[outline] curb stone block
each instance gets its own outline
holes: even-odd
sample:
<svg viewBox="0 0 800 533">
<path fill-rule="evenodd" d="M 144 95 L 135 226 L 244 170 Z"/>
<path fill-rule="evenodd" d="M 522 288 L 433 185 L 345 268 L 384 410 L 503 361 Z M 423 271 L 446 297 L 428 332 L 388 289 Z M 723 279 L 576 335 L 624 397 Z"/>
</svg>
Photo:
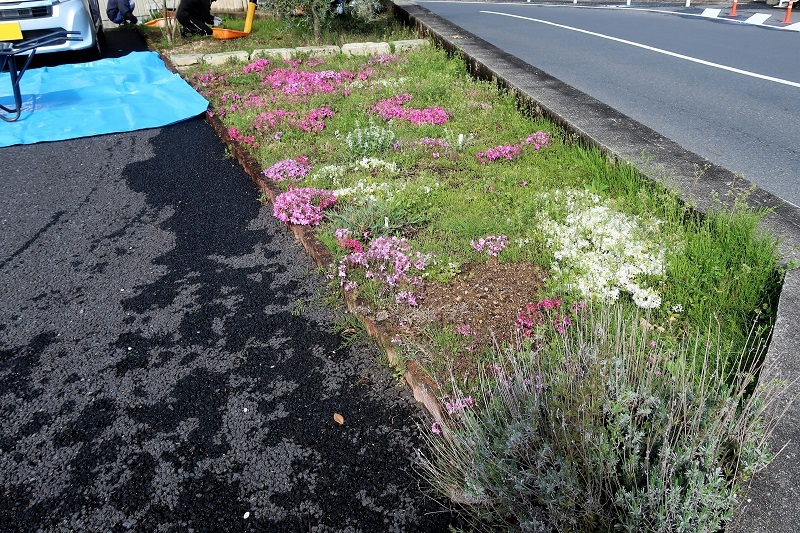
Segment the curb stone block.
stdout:
<svg viewBox="0 0 800 533">
<path fill-rule="evenodd" d="M 296 53 L 301 54 L 307 54 L 314 57 L 335 55 L 340 53 L 340 47 L 333 45 L 327 46 L 314 46 L 298 47 L 295 49 Z"/>
<path fill-rule="evenodd" d="M 232 60 L 244 62 L 248 61 L 250 56 L 248 52 L 244 51 L 233 51 L 235 52 L 230 52 L 207 54 L 203 56 L 203 60 L 206 64 L 213 65 L 222 65 Z"/>
<path fill-rule="evenodd" d="M 362 43 L 350 43 L 342 45 L 341 50 L 343 54 L 364 56 L 369 55 L 376 55 L 389 54 L 391 51 L 390 45 L 385 42 L 376 43 L 372 42 L 366 42 Z"/>
<path fill-rule="evenodd" d="M 291 48 L 273 48 L 271 49 L 260 49 L 254 50 L 251 55 L 251 59 L 266 58 L 272 58 L 291 59 L 295 53 L 295 49 Z"/>
<path fill-rule="evenodd" d="M 405 40 L 393 41 L 394 48 L 396 53 L 404 52 L 408 51 L 425 46 L 427 46 L 431 43 L 425 39 L 409 39 Z"/>
<path fill-rule="evenodd" d="M 201 63 L 203 59 L 203 54 L 176 54 L 169 57 L 171 61 L 175 67 L 180 67 L 187 66 L 196 65 Z"/>
</svg>

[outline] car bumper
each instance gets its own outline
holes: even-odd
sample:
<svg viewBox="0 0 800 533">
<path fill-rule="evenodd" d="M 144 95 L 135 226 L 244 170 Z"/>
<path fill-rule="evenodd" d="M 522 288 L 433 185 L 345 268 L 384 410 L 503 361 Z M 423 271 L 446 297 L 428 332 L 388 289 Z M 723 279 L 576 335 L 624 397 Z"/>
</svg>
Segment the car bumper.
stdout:
<svg viewBox="0 0 800 533">
<path fill-rule="evenodd" d="M 83 0 L 70 0 L 52 5 L 52 16 L 33 18 L 18 20 L 24 40 L 39 37 L 60 29 L 80 32 L 81 41 L 69 41 L 37 48 L 37 53 L 60 52 L 86 49 L 95 45 L 96 38 L 94 27 L 89 10 Z M 0 9 L 7 9 L 6 5 L 0 4 Z M 46 5 L 50 2 L 41 2 Z"/>
</svg>

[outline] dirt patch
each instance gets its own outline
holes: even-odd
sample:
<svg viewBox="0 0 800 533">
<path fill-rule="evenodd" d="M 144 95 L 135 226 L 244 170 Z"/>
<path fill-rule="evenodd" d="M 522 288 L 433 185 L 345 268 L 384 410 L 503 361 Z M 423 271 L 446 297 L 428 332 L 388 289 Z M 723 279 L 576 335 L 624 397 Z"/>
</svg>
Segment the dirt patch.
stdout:
<svg viewBox="0 0 800 533">
<path fill-rule="evenodd" d="M 516 319 L 520 312 L 526 305 L 539 299 L 547 273 L 542 267 L 527 263 L 501 264 L 494 260 L 487 263 L 468 265 L 458 276 L 448 283 L 429 281 L 415 291 L 419 305 L 398 304 L 378 314 L 378 320 L 395 334 L 423 345 L 427 344 L 425 330 L 432 325 L 454 329 L 460 326 L 465 343 L 472 346 L 470 350 L 451 354 L 448 363 L 468 373 L 476 369 L 476 356 L 491 346 L 494 339 L 501 341 L 513 340 L 517 334 Z"/>
</svg>

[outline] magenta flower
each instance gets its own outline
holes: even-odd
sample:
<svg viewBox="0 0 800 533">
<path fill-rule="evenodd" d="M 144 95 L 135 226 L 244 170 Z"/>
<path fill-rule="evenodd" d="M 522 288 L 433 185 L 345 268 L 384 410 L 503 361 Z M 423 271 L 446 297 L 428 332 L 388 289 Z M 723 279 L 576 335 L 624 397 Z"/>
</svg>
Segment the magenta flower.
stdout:
<svg viewBox="0 0 800 533">
<path fill-rule="evenodd" d="M 403 105 L 413 97 L 409 94 L 406 93 L 382 100 L 369 107 L 370 112 L 377 115 L 385 120 L 394 119 L 399 119 L 406 120 L 416 125 L 425 124 L 445 124 L 449 118 L 447 111 L 438 106 L 434 106 L 423 109 L 404 108 Z"/>
<path fill-rule="evenodd" d="M 278 182 L 289 180 L 297 182 L 304 178 L 310 171 L 310 166 L 306 157 L 302 156 L 295 159 L 289 159 L 277 162 L 269 168 L 262 171 L 262 174 L 273 181 Z"/>
<path fill-rule="evenodd" d="M 416 295 L 409 291 L 401 291 L 396 295 L 395 300 L 398 304 L 402 303 L 406 303 L 410 306 L 414 307 L 418 306 L 418 303 Z"/>
<path fill-rule="evenodd" d="M 552 144 L 549 138 L 549 133 L 538 131 L 528 136 L 518 144 L 508 145 L 502 145 L 490 148 L 483 152 L 478 152 L 475 157 L 483 164 L 503 159 L 511 161 L 523 153 L 523 148 L 530 146 L 537 150 Z"/>
<path fill-rule="evenodd" d="M 524 309 L 519 313 L 516 321 L 517 327 L 521 330 L 523 335 L 527 337 L 532 337 L 536 330 L 543 326 L 547 320 L 551 323 L 555 331 L 562 335 L 566 334 L 566 329 L 573 325 L 574 316 L 561 310 L 562 301 L 559 299 L 548 299 L 546 298 L 537 303 L 528 303 Z M 572 306 L 573 312 L 585 308 L 578 306 Z"/>
<path fill-rule="evenodd" d="M 235 142 L 239 142 L 251 146 L 258 147 L 258 143 L 253 136 L 247 136 L 240 133 L 238 129 L 234 128 L 228 128 L 228 134 L 231 140 Z"/>
<path fill-rule="evenodd" d="M 498 236 L 494 236 L 490 235 L 477 241 L 471 241 L 471 245 L 476 251 L 481 252 L 486 250 L 489 255 L 493 257 L 498 257 L 499 253 L 506 247 L 508 238 L 504 235 Z"/>
<path fill-rule="evenodd" d="M 317 225 L 322 221 L 323 210 L 336 202 L 337 197 L 332 191 L 310 188 L 296 188 L 280 194 L 276 197 L 273 208 L 274 216 L 282 221 L 300 225 Z"/>
<path fill-rule="evenodd" d="M 340 260 L 338 267 L 338 275 L 342 284 L 346 282 L 347 270 L 363 267 L 365 278 L 378 280 L 388 287 L 393 287 L 402 282 L 414 285 L 421 283 L 419 278 L 413 275 L 413 271 L 423 271 L 432 259 L 431 255 L 412 251 L 411 246 L 405 238 L 389 237 L 379 237 L 370 242 L 368 249 L 364 251 L 354 250 Z M 344 240 L 349 238 L 349 230 L 339 229 L 336 234 L 338 239 Z M 409 293 L 401 297 L 412 305 L 416 304 L 416 298 L 413 294 Z"/>
<path fill-rule="evenodd" d="M 462 411 L 469 407 L 471 407 L 474 405 L 474 401 L 470 395 L 464 398 L 460 398 L 456 399 L 451 402 L 446 402 L 446 408 L 449 414 L 454 414 Z"/>
<path fill-rule="evenodd" d="M 262 71 L 270 65 L 270 61 L 265 58 L 261 58 L 254 62 L 245 65 L 243 69 L 244 73 L 258 72 Z"/>
<path fill-rule="evenodd" d="M 275 69 L 264 77 L 263 84 L 288 95 L 301 96 L 311 96 L 319 94 L 328 94 L 334 92 L 338 86 L 353 79 L 355 74 L 346 71 L 338 72 L 330 70 L 318 72 L 298 71 L 287 69 Z"/>
</svg>

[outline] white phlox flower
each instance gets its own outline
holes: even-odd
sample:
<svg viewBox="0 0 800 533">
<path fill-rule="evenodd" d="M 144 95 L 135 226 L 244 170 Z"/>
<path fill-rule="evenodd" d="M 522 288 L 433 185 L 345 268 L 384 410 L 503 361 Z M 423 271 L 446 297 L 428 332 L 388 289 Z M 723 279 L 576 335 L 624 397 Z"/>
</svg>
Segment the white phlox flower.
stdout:
<svg viewBox="0 0 800 533">
<path fill-rule="evenodd" d="M 558 190 L 539 195 L 546 208 L 539 226 L 553 249 L 554 262 L 550 267 L 554 279 L 576 291 L 585 299 L 617 300 L 621 292 L 628 293 L 639 308 L 658 308 L 662 298 L 653 288 L 644 285 L 643 276 L 662 276 L 665 271 L 665 250 L 659 232 L 663 222 L 656 219 L 644 221 L 641 217 L 627 215 L 617 210 L 611 201 L 601 199 L 598 195 L 584 191 Z M 563 214 L 563 222 L 557 219 Z"/>
</svg>

